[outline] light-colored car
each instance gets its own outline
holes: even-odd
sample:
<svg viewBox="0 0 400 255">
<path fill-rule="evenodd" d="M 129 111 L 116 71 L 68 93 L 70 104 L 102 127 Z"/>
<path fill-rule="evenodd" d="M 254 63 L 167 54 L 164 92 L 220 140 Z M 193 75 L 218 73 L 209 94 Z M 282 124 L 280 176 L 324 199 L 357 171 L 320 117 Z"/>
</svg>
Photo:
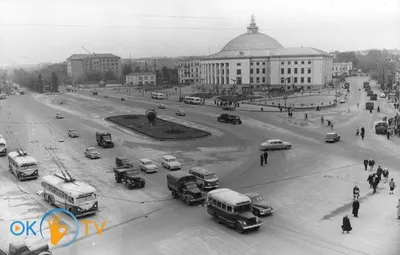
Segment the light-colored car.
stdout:
<svg viewBox="0 0 400 255">
<path fill-rule="evenodd" d="M 77 129 L 69 129 L 68 132 L 68 136 L 72 138 L 76 138 L 79 137 L 79 133 L 75 130 Z"/>
<path fill-rule="evenodd" d="M 343 97 L 342 100 L 341 98 L 339 102 L 342 103 L 346 103 L 346 101 Z"/>
<path fill-rule="evenodd" d="M 325 139 L 326 142 L 332 142 L 332 143 L 340 141 L 340 136 L 335 132 L 329 132 L 331 133 L 327 133 Z"/>
<path fill-rule="evenodd" d="M 149 159 L 140 159 L 140 161 L 139 166 L 141 170 L 146 172 L 147 173 L 157 172 L 157 166 Z"/>
<path fill-rule="evenodd" d="M 386 94 L 385 93 L 381 93 L 380 96 L 381 98 L 385 98 L 386 96 Z"/>
<path fill-rule="evenodd" d="M 177 116 L 186 116 L 185 112 L 182 110 L 178 110 L 176 113 Z"/>
<path fill-rule="evenodd" d="M 63 119 L 64 118 L 62 114 L 60 113 L 56 113 L 56 118 L 59 119 Z"/>
<path fill-rule="evenodd" d="M 159 104 L 158 107 L 160 109 L 166 109 L 166 106 L 163 104 Z"/>
<path fill-rule="evenodd" d="M 181 169 L 181 165 L 174 156 L 168 155 L 166 155 L 161 158 L 162 164 L 162 166 L 170 170 L 179 170 Z"/>
<path fill-rule="evenodd" d="M 87 149 L 86 147 L 85 153 L 84 151 L 85 156 L 91 159 L 95 159 L 100 158 L 100 153 L 93 147 L 88 147 Z"/>
<path fill-rule="evenodd" d="M 284 142 L 280 140 L 276 139 L 272 139 L 266 141 L 260 145 L 260 150 L 273 150 L 286 149 L 290 149 L 292 148 L 292 144 L 288 142 Z"/>
</svg>

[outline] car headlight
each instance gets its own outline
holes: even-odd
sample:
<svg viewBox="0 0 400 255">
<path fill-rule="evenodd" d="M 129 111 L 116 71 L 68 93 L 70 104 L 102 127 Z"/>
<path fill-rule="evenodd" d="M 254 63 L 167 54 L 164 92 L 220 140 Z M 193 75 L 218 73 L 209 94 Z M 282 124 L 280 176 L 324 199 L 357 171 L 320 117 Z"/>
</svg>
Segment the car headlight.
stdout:
<svg viewBox="0 0 400 255">
<path fill-rule="evenodd" d="M 244 221 L 242 222 L 245 227 L 246 225 L 248 224 Z"/>
<path fill-rule="evenodd" d="M 79 213 L 81 210 L 81 208 L 76 209 L 78 210 Z"/>
</svg>

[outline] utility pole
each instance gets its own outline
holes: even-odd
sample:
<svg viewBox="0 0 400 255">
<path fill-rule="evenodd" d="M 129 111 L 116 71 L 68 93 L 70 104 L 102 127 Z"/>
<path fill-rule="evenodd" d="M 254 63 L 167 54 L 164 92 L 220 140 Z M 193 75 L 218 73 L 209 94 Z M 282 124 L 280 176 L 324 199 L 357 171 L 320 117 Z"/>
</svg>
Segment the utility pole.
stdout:
<svg viewBox="0 0 400 255">
<path fill-rule="evenodd" d="M 201 78 L 202 87 L 203 99 L 203 106 L 205 103 L 205 97 L 204 88 L 204 84 L 203 80 L 205 79 Z"/>
<path fill-rule="evenodd" d="M 284 80 L 285 84 L 284 90 L 285 90 L 284 98 L 284 102 L 285 110 L 287 109 L 287 79 L 289 78 L 285 78 Z"/>
<path fill-rule="evenodd" d="M 43 75 L 42 77 L 43 91 L 44 95 L 45 93 L 45 85 Z"/>
</svg>

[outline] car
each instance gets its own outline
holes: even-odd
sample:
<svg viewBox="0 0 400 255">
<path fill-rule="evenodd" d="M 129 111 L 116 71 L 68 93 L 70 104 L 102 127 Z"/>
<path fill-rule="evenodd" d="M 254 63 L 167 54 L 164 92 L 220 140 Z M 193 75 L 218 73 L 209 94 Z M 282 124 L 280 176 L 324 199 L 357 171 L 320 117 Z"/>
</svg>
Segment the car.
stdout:
<svg viewBox="0 0 400 255">
<path fill-rule="evenodd" d="M 382 98 L 386 98 L 386 94 L 385 93 L 381 93 L 380 96 Z"/>
<path fill-rule="evenodd" d="M 179 170 L 181 169 L 181 165 L 174 156 L 168 155 L 166 155 L 161 158 L 162 164 L 162 166 L 170 170 Z"/>
<path fill-rule="evenodd" d="M 56 118 L 59 119 L 63 119 L 64 118 L 62 114 L 60 113 L 56 113 Z"/>
<path fill-rule="evenodd" d="M 260 145 L 260 150 L 273 150 L 286 149 L 290 149 L 292 148 L 292 144 L 291 143 L 282 141 L 278 139 L 272 139 L 266 141 Z"/>
<path fill-rule="evenodd" d="M 166 109 L 166 106 L 163 104 L 159 104 L 158 107 L 160 109 Z"/>
<path fill-rule="evenodd" d="M 257 216 L 264 216 L 273 214 L 274 208 L 266 202 L 262 196 L 257 193 L 253 192 L 249 193 L 245 193 L 244 195 L 245 195 L 251 199 L 252 207 L 252 213 Z"/>
<path fill-rule="evenodd" d="M 79 137 L 79 133 L 75 130 L 77 129 L 69 129 L 68 132 L 68 136 L 72 138 L 76 138 Z"/>
<path fill-rule="evenodd" d="M 235 115 L 225 114 L 221 114 L 221 115 L 217 117 L 218 122 L 220 122 L 231 123 L 235 125 L 238 124 L 242 124 L 242 122 L 239 116 Z"/>
<path fill-rule="evenodd" d="M 91 159 L 96 159 L 100 158 L 100 153 L 93 147 L 88 147 L 87 149 L 86 147 L 85 153 L 84 151 L 85 156 Z"/>
<path fill-rule="evenodd" d="M 329 132 L 331 133 L 327 133 L 325 139 L 326 142 L 332 142 L 332 143 L 340 141 L 340 136 L 335 132 Z"/>
<path fill-rule="evenodd" d="M 343 97 L 342 100 L 341 98 L 339 102 L 342 103 L 346 103 L 346 101 Z"/>
<path fill-rule="evenodd" d="M 375 130 L 376 134 L 387 134 L 388 129 L 388 125 L 386 121 L 379 121 L 375 126 Z"/>
<path fill-rule="evenodd" d="M 233 106 L 223 106 L 222 108 L 223 110 L 234 111 L 235 109 L 235 107 Z"/>
<path fill-rule="evenodd" d="M 144 158 L 146 159 L 140 159 L 140 161 L 139 166 L 141 170 L 146 172 L 147 173 L 157 172 L 157 166 L 149 159 Z"/>
<path fill-rule="evenodd" d="M 176 116 L 186 116 L 185 112 L 183 110 L 179 110 L 176 112 Z"/>
</svg>

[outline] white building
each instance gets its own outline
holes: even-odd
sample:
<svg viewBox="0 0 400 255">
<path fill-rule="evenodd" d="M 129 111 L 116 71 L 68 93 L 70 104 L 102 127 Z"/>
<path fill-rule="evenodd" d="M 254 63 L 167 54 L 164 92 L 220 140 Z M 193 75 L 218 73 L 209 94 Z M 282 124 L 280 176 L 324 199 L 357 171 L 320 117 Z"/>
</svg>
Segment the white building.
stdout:
<svg viewBox="0 0 400 255">
<path fill-rule="evenodd" d="M 239 88 L 243 85 L 250 88 L 259 89 L 266 87 L 282 87 L 286 85 L 288 89 L 291 87 L 301 87 L 304 89 L 318 89 L 327 85 L 332 79 L 332 70 L 333 56 L 320 50 L 311 47 L 289 48 L 285 48 L 275 39 L 267 35 L 260 33 L 252 16 L 251 24 L 247 29 L 247 33 L 238 36 L 225 45 L 219 53 L 201 59 L 201 78 L 203 83 L 208 84 L 213 84 L 222 87 L 232 86 L 232 84 L 237 84 Z"/>
<path fill-rule="evenodd" d="M 126 84 L 129 85 L 133 86 L 150 85 L 156 85 L 156 74 L 154 73 L 149 72 L 145 72 L 143 73 L 132 73 L 126 76 Z"/>
<path fill-rule="evenodd" d="M 186 84 L 201 83 L 201 63 L 199 59 L 193 59 L 195 60 L 185 61 L 179 62 L 178 77 L 180 85 L 181 84 Z"/>
<path fill-rule="evenodd" d="M 333 63 L 332 70 L 334 78 L 342 75 L 349 75 L 352 69 L 353 69 L 353 65 L 352 62 L 344 63 L 346 62 L 342 62 L 338 63 Z"/>
</svg>

